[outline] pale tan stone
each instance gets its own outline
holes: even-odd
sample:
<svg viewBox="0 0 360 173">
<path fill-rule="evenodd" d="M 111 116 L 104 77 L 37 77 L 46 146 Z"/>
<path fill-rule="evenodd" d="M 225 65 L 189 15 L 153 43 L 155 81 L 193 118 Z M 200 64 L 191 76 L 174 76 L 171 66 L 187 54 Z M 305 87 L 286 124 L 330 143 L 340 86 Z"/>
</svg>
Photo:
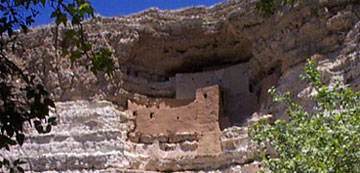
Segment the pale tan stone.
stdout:
<svg viewBox="0 0 360 173">
<path fill-rule="evenodd" d="M 56 101 L 57 108 L 55 116 L 59 117 L 59 123 L 49 135 L 39 135 L 30 129 L 26 142 L 21 148 L 13 147 L 11 152 L 1 151 L 2 155 L 13 157 L 22 157 L 32 164 L 25 167 L 26 171 L 41 172 L 143 172 L 149 171 L 230 172 L 255 172 L 259 166 L 253 155 L 255 145 L 247 137 L 247 126 L 264 117 L 269 117 L 268 122 L 272 122 L 278 118 L 286 118 L 283 113 L 285 109 L 284 105 L 274 105 L 266 91 L 273 85 L 280 92 L 291 91 L 294 100 L 307 109 L 311 108 L 310 99 L 313 91 L 297 77 L 303 71 L 304 59 L 311 57 L 317 62 L 324 82 L 331 85 L 335 77 L 356 90 L 360 90 L 360 47 L 360 38 L 359 5 L 344 0 L 338 1 L 315 0 L 305 2 L 294 7 L 283 7 L 280 12 L 267 19 L 253 9 L 256 1 L 227 1 L 209 8 L 199 7 L 162 11 L 154 8 L 131 16 L 103 18 L 99 16 L 94 20 L 85 21 L 83 25 L 89 40 L 95 48 L 106 47 L 111 50 L 115 66 L 114 76 L 110 78 L 102 73 L 94 75 L 86 68 L 92 65 L 83 58 L 72 66 L 68 58 L 56 58 L 54 43 L 54 25 L 32 28 L 27 34 L 18 36 L 16 51 L 7 53 L 18 66 L 28 73 L 42 76 L 37 81 L 44 84 Z M 58 50 L 66 49 L 67 44 L 60 33 Z M 211 85 L 218 85 L 221 90 L 214 90 Z M 146 119 L 154 109 L 152 120 Z M 319 7 L 317 12 L 310 12 L 315 7 Z M 143 112 L 131 111 L 137 109 L 149 112 Z M 21 84 L 15 79 L 16 87 Z M 127 104 L 129 99 L 133 104 Z"/>
</svg>

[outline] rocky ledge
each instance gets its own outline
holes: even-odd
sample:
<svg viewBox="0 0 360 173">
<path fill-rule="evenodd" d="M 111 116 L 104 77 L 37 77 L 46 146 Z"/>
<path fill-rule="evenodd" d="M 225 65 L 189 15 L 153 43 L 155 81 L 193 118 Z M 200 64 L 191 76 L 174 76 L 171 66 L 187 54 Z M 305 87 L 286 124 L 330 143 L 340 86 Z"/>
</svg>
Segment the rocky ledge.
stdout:
<svg viewBox="0 0 360 173">
<path fill-rule="evenodd" d="M 256 171 L 260 166 L 253 156 L 253 149 L 247 134 L 247 129 L 251 122 L 266 115 L 276 118 L 282 117 L 282 105 L 272 105 L 266 90 L 274 85 L 279 91 L 292 91 L 294 98 L 306 107 L 309 103 L 308 97 L 311 93 L 311 89 L 299 80 L 298 76 L 302 71 L 305 58 L 311 58 L 318 63 L 323 80 L 330 83 L 336 76 L 357 91 L 360 86 L 360 5 L 346 0 L 329 1 L 325 0 L 306 0 L 292 7 L 284 7 L 272 17 L 265 19 L 254 8 L 257 1 L 230 0 L 209 8 L 194 7 L 170 11 L 151 9 L 130 16 L 106 18 L 100 16 L 83 23 L 90 41 L 95 45 L 108 47 L 113 53 L 112 57 L 116 64 L 115 75 L 111 78 L 101 73 L 94 75 L 86 67 L 89 62 L 81 61 L 72 66 L 67 58 L 56 57 L 56 50 L 68 49 L 68 42 L 59 35 L 61 42 L 55 49 L 53 25 L 34 28 L 27 34 L 19 37 L 16 52 L 9 54 L 20 66 L 30 73 L 39 74 L 37 81 L 43 83 L 57 102 L 54 112 L 59 118 L 59 124 L 50 134 L 40 135 L 30 131 L 25 144 L 20 148 L 13 148 L 11 153 L 3 152 L 8 157 L 21 157 L 28 161 L 27 171 L 42 172 L 141 172 L 152 171 L 252 172 Z M 219 86 L 216 95 L 209 94 L 207 88 L 213 86 Z M 157 134 L 148 134 L 144 125 L 149 126 L 150 131 Z M 150 121 L 154 121 L 158 128 L 152 127 Z M 200 142 L 206 141 L 208 148 Z"/>
</svg>

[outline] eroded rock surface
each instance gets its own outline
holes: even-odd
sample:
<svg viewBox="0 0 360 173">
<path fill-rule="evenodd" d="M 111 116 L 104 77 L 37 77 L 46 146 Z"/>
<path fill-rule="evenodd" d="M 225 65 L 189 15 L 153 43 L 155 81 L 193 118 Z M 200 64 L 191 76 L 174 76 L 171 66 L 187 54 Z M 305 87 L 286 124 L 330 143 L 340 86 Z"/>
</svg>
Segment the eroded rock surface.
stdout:
<svg viewBox="0 0 360 173">
<path fill-rule="evenodd" d="M 184 132 L 173 135 L 165 141 L 160 138 L 149 138 L 148 141 L 132 141 L 128 135 L 136 129 L 134 122 L 136 118 L 131 111 L 120 112 L 117 106 L 107 101 L 77 101 L 73 102 L 57 103 L 57 107 L 56 114 L 59 118 L 59 125 L 54 128 L 51 133 L 43 135 L 35 132 L 30 132 L 25 143 L 22 147 L 18 147 L 12 148 L 11 152 L 2 152 L 10 158 L 20 157 L 29 163 L 26 167 L 27 170 L 36 172 L 51 171 L 59 172 L 66 171 L 72 172 L 76 171 L 97 172 L 132 172 L 155 171 L 174 171 L 197 170 L 218 171 L 235 169 L 239 170 L 258 163 L 247 164 L 253 159 L 246 132 L 246 128 L 235 127 L 229 129 L 224 132 L 208 130 L 207 135 L 201 131 L 197 131 L 199 136 L 195 136 L 190 133 Z M 208 147 L 208 145 L 215 145 L 218 140 L 218 146 Z M 234 165 L 234 167 L 224 167 L 224 165 Z M 220 147 L 216 150 L 209 150 L 215 147 Z M 231 142 L 232 148 L 227 147 Z M 217 124 L 216 119 L 212 123 Z"/>
<path fill-rule="evenodd" d="M 91 42 L 98 47 L 104 46 L 112 50 L 116 68 L 114 76 L 110 78 L 101 73 L 94 75 L 86 67 L 90 63 L 81 60 L 72 67 L 68 59 L 56 56 L 56 50 L 68 49 L 67 41 L 58 36 L 61 41 L 57 49 L 54 46 L 54 25 L 34 28 L 26 35 L 20 37 L 15 52 L 9 55 L 28 72 L 38 74 L 37 81 L 43 83 L 57 102 L 57 108 L 55 112 L 59 118 L 59 124 L 50 134 L 40 135 L 30 131 L 26 142 L 22 148 L 14 148 L 11 153 L 5 153 L 10 157 L 22 156 L 30 163 L 27 169 L 37 172 L 49 171 L 128 172 L 161 171 L 255 172 L 260 166 L 253 156 L 253 149 L 247 134 L 248 126 L 257 119 L 270 114 L 274 118 L 282 118 L 284 107 L 280 105 L 273 105 L 267 93 L 267 89 L 274 85 L 280 92 L 291 91 L 295 100 L 305 106 L 309 106 L 309 96 L 313 90 L 297 78 L 303 70 L 304 60 L 310 57 L 318 63 L 324 81 L 330 83 L 337 77 L 357 91 L 360 87 L 360 5 L 343 0 L 333 1 L 316 0 L 306 1 L 291 8 L 283 7 L 280 12 L 265 20 L 254 8 L 256 1 L 231 0 L 208 8 L 196 7 L 170 11 L 151 9 L 130 16 L 107 18 L 99 17 L 83 23 Z M 178 116 L 170 112 L 196 103 L 198 99 L 196 90 L 208 87 L 216 84 L 219 89 L 214 107 L 208 109 L 219 111 L 218 117 L 210 120 L 215 125 L 206 132 L 198 128 L 199 122 L 195 121 L 190 124 L 188 131 L 183 124 L 180 129 L 176 123 Z M 147 119 L 161 114 L 160 118 L 166 119 L 157 122 L 157 126 L 165 131 L 157 131 L 146 119 L 140 120 L 144 111 Z M 182 117 L 194 118 L 197 109 L 189 109 Z M 209 149 L 216 144 L 218 148 L 206 154 L 199 152 L 201 148 Z M 199 142 L 205 138 L 209 144 L 208 148 Z M 170 118 L 174 118 L 174 129 L 169 129 L 171 125 Z M 172 116 L 166 117 L 166 110 Z M 149 125 L 149 133 L 145 132 Z M 135 132 L 141 132 L 140 137 Z"/>
</svg>

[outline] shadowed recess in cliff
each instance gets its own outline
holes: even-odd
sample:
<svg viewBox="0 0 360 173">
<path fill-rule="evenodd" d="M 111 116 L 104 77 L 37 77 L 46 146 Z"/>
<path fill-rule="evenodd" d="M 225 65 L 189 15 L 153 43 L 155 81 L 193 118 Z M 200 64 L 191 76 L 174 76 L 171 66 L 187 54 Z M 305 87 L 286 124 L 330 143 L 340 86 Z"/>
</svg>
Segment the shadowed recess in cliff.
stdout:
<svg viewBox="0 0 360 173">
<path fill-rule="evenodd" d="M 131 58 L 127 59 L 126 62 L 127 66 L 136 71 L 149 73 L 169 77 L 173 76 L 177 73 L 188 73 L 205 71 L 209 69 L 215 70 L 228 66 L 249 61 L 252 56 L 252 43 L 246 38 L 235 35 L 231 33 L 218 33 L 219 35 L 211 34 L 213 35 L 207 35 L 204 33 L 199 33 L 195 37 L 194 32 L 189 31 L 177 37 L 170 34 L 172 38 L 168 38 L 165 40 L 158 40 L 149 36 L 149 38 L 142 38 L 141 44 L 136 44 L 132 49 Z M 221 36 L 223 38 L 215 38 Z"/>
</svg>

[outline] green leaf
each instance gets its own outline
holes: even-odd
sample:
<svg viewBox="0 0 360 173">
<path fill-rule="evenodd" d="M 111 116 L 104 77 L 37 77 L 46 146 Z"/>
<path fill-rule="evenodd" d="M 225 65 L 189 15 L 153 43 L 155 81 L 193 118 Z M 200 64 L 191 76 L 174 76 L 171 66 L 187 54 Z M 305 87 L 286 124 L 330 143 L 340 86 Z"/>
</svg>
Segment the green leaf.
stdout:
<svg viewBox="0 0 360 173">
<path fill-rule="evenodd" d="M 278 120 L 271 124 L 266 121 L 260 120 L 250 127 L 249 131 L 249 135 L 258 145 L 259 156 L 263 159 L 263 165 L 273 172 L 359 172 L 360 150 L 360 142 L 357 134 L 360 134 L 360 107 L 359 96 L 354 94 L 351 90 L 339 82 L 335 83 L 335 87 L 328 87 L 321 82 L 321 77 L 319 72 L 316 68 L 314 62 L 307 59 L 302 78 L 317 89 L 318 93 L 314 97 L 315 105 L 314 103 L 310 114 L 304 110 L 297 103 L 292 101 L 289 93 L 279 94 L 275 94 L 275 88 L 272 88 L 270 92 L 274 95 L 277 101 L 282 102 L 288 106 L 286 114 L 289 118 L 286 122 Z M 270 143 L 278 154 L 277 158 L 268 157 L 267 152 L 268 148 L 261 144 Z"/>
<path fill-rule="evenodd" d="M 16 166 L 26 163 L 25 161 L 18 159 L 13 162 L 14 166 Z"/>
<path fill-rule="evenodd" d="M 16 145 L 17 144 L 16 141 L 15 141 L 11 139 L 10 139 L 7 141 L 9 145 Z"/>
<path fill-rule="evenodd" d="M 4 157 L 3 161 L 3 165 L 9 166 L 10 164 L 10 162 L 6 159 Z"/>
<path fill-rule="evenodd" d="M 42 126 L 40 121 L 36 120 L 34 121 L 35 129 L 40 133 L 44 133 L 44 131 L 43 126 Z"/>
<path fill-rule="evenodd" d="M 62 13 L 58 13 L 56 17 L 56 24 L 59 25 L 62 23 L 63 24 L 66 26 L 67 24 L 67 18 L 66 14 Z"/>
<path fill-rule="evenodd" d="M 41 3 L 44 8 L 45 6 L 46 0 L 40 0 Z"/>
<path fill-rule="evenodd" d="M 45 133 L 49 133 L 51 131 L 52 127 L 50 124 L 46 126 L 46 128 Z"/>
<path fill-rule="evenodd" d="M 19 145 L 22 145 L 24 143 L 25 135 L 23 134 L 17 134 L 16 136 L 16 140 Z"/>
<path fill-rule="evenodd" d="M 85 3 L 81 5 L 80 5 L 79 9 L 81 10 L 88 7 L 89 5 L 89 3 L 87 2 Z"/>
<path fill-rule="evenodd" d="M 75 30 L 71 30 L 73 29 L 65 31 L 65 34 L 66 38 L 70 38 L 70 39 L 74 37 L 76 33 Z"/>
<path fill-rule="evenodd" d="M 50 117 L 48 120 L 49 123 L 55 122 L 56 121 L 56 117 Z"/>
<path fill-rule="evenodd" d="M 49 98 L 45 98 L 44 101 L 45 104 L 54 108 L 55 108 L 55 106 L 54 102 L 50 99 Z"/>
<path fill-rule="evenodd" d="M 81 57 L 81 52 L 77 50 L 73 51 L 71 51 L 71 53 L 70 57 L 71 63 L 77 62 L 75 61 Z"/>
<path fill-rule="evenodd" d="M 17 169 L 20 173 L 24 173 L 24 169 L 22 167 L 18 166 Z"/>
<path fill-rule="evenodd" d="M 51 117 L 48 119 L 48 123 L 51 125 L 56 125 L 56 117 Z"/>
<path fill-rule="evenodd" d="M 69 53 L 67 50 L 63 50 L 60 56 L 63 57 L 67 56 Z"/>
<path fill-rule="evenodd" d="M 56 18 L 58 16 L 58 12 L 57 11 L 53 11 L 50 16 L 50 18 Z"/>
<path fill-rule="evenodd" d="M 13 34 L 13 30 L 14 29 L 10 28 L 9 27 L 8 32 L 9 37 L 11 37 Z"/>
</svg>

